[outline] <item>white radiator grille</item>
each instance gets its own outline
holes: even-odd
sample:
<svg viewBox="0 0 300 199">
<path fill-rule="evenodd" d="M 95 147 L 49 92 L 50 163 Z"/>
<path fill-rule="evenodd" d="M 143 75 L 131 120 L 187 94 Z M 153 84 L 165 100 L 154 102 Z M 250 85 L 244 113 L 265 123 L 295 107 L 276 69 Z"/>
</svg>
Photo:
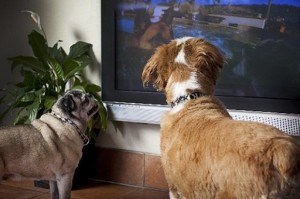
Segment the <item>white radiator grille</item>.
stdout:
<svg viewBox="0 0 300 199">
<path fill-rule="evenodd" d="M 300 117 L 299 115 L 272 113 L 255 112 L 245 111 L 241 111 L 229 110 L 230 115 L 234 118 L 233 119 L 239 120 L 250 121 L 254 121 L 263 123 L 271 125 L 289 134 L 290 135 L 296 136 L 300 136 Z"/>
<path fill-rule="evenodd" d="M 161 118 L 164 113 L 170 109 L 166 106 L 148 105 L 141 104 L 121 103 L 108 102 L 107 105 L 109 112 L 111 120 L 118 121 L 132 122 L 141 123 L 156 124 L 160 124 Z M 228 110 L 233 119 L 240 120 L 251 121 L 255 121 L 268 124 L 276 127 L 290 135 L 296 136 L 300 136 L 300 115 L 274 113 L 257 112 L 251 111 Z"/>
</svg>

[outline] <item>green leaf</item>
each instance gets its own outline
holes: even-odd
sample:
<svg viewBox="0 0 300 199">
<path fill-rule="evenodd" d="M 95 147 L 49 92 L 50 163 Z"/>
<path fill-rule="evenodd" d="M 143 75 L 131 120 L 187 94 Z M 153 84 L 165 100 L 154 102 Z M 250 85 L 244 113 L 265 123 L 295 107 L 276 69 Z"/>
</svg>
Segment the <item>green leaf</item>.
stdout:
<svg viewBox="0 0 300 199">
<path fill-rule="evenodd" d="M 36 99 L 33 103 L 25 108 L 27 113 L 29 116 L 29 120 L 30 122 L 39 117 L 37 117 L 38 115 L 38 110 L 39 112 L 41 102 L 39 101 L 42 99 Z"/>
<path fill-rule="evenodd" d="M 14 57 L 8 58 L 9 61 L 12 61 L 11 67 L 13 71 L 14 70 L 16 66 L 24 66 L 24 67 L 32 70 L 38 72 L 45 72 L 45 70 L 46 70 L 41 62 L 35 58 L 30 56 L 18 56 Z"/>
<path fill-rule="evenodd" d="M 67 54 L 66 53 L 62 47 L 58 48 L 58 43 L 56 43 L 51 49 L 49 46 L 48 50 L 49 52 L 49 56 L 54 58 L 61 64 L 63 63 L 67 56 Z"/>
<path fill-rule="evenodd" d="M 28 102 L 32 103 L 34 100 L 35 102 L 35 100 L 37 96 L 35 92 L 26 92 L 28 93 L 24 93 L 24 95 L 19 98 L 18 101 L 21 102 Z"/>
<path fill-rule="evenodd" d="M 61 64 L 57 62 L 57 60 L 53 58 L 51 58 L 47 60 L 47 63 L 50 69 L 53 72 L 55 80 L 60 82 L 57 83 L 61 83 L 65 78 L 64 77 L 64 73 L 63 68 Z"/>
<path fill-rule="evenodd" d="M 73 44 L 70 48 L 69 55 L 68 54 L 68 59 L 74 59 L 86 54 L 88 54 L 90 50 L 92 47 L 92 45 L 88 43 L 80 41 L 76 42 L 78 43 Z"/>
<path fill-rule="evenodd" d="M 71 90 L 79 90 L 85 92 L 85 89 L 83 85 L 76 85 L 72 87 L 71 86 Z"/>
<path fill-rule="evenodd" d="M 45 99 L 44 105 L 45 109 L 44 112 L 48 112 L 50 110 L 57 100 L 57 97 L 50 96 L 46 96 Z"/>
<path fill-rule="evenodd" d="M 108 117 L 107 110 L 102 101 L 100 99 L 100 101 L 98 100 L 99 105 L 99 109 L 98 113 L 100 116 L 101 127 L 104 131 L 107 127 L 107 121 Z"/>
<path fill-rule="evenodd" d="M 32 49 L 35 56 L 43 63 L 48 56 L 47 51 L 48 48 L 46 40 L 43 35 L 34 30 L 28 36 L 28 41 Z"/>
<path fill-rule="evenodd" d="M 93 94 L 94 94 L 101 91 L 101 87 L 95 84 L 90 83 L 86 83 L 85 86 L 85 92 L 87 92 Z"/>
<path fill-rule="evenodd" d="M 17 125 L 21 124 L 28 123 L 29 119 L 29 116 L 27 115 L 22 115 L 21 113 L 17 115 L 13 123 L 13 125 Z"/>
<path fill-rule="evenodd" d="M 70 79 L 71 78 L 75 77 L 75 75 L 83 70 L 86 66 L 82 65 L 81 64 L 80 62 L 73 60 L 68 60 L 64 62 L 62 68 L 63 66 L 64 74 L 65 74 L 64 79 L 66 81 Z"/>
<path fill-rule="evenodd" d="M 27 106 L 31 104 L 32 104 L 33 101 L 14 101 L 16 102 L 12 104 L 12 107 L 15 108 L 22 108 Z"/>
<path fill-rule="evenodd" d="M 95 132 L 94 128 L 88 128 L 87 131 L 88 137 L 91 139 L 96 139 L 98 134 L 99 133 Z M 91 121 L 93 121 L 92 119 Z"/>
<path fill-rule="evenodd" d="M 22 95 L 20 99 L 18 99 L 18 101 L 27 102 L 33 102 L 38 100 L 38 101 L 40 104 L 42 100 L 41 99 L 44 94 L 44 90 L 42 87 L 42 89 L 30 91 L 31 92 L 25 92 L 23 96 Z"/>
<path fill-rule="evenodd" d="M 48 70 L 47 72 L 43 74 L 39 74 L 37 79 L 36 80 L 36 84 L 40 85 L 41 87 L 38 88 L 44 88 L 48 91 L 45 92 L 48 92 L 52 90 L 55 91 L 55 79 L 53 77 L 54 74 L 53 74 L 52 70 Z"/>
<path fill-rule="evenodd" d="M 101 91 L 101 87 L 95 84 L 90 83 L 86 81 L 83 81 L 76 77 L 74 82 L 73 83 L 71 87 L 71 89 L 78 89 L 88 93 L 95 94 L 96 94 L 96 93 Z"/>
<path fill-rule="evenodd" d="M 24 88 L 26 90 L 38 89 L 43 85 L 37 84 L 36 83 L 37 78 L 38 80 L 38 75 L 35 73 L 31 71 L 25 70 L 21 70 L 20 72 L 23 77 L 23 81 L 15 85 L 20 88 Z"/>
<path fill-rule="evenodd" d="M 73 60 L 75 60 L 81 65 L 83 66 L 81 67 L 84 67 L 88 65 L 92 62 L 92 59 L 89 57 L 91 56 L 85 55 L 82 56 L 75 59 Z"/>
<path fill-rule="evenodd" d="M 39 111 L 44 107 L 40 107 L 42 106 L 42 103 L 43 89 L 38 90 L 33 92 L 26 93 L 18 98 L 12 105 L 12 106 L 16 108 L 20 108 L 19 112 L 17 113 L 16 118 L 14 122 L 15 125 L 18 124 L 30 123 L 33 120 L 39 117 L 41 115 L 38 115 Z"/>
</svg>

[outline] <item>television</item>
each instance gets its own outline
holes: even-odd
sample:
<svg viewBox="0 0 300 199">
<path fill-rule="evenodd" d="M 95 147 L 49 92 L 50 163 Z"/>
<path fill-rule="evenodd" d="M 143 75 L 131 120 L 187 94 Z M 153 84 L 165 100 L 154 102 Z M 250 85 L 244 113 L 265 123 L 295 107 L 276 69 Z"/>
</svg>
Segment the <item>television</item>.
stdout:
<svg viewBox="0 0 300 199">
<path fill-rule="evenodd" d="M 186 36 L 199 37 L 207 40 L 218 47 L 225 57 L 226 61 L 216 86 L 215 94 L 225 105 L 230 110 L 255 111 L 300 115 L 300 2 L 293 0 L 217 0 L 110 0 L 101 2 L 102 44 L 102 99 L 110 104 L 123 104 L 127 106 L 138 106 L 145 105 L 153 108 L 160 107 L 166 108 L 165 95 L 150 87 L 144 88 L 142 84 L 141 75 L 144 66 L 157 47 L 174 39 Z M 168 28 L 169 33 L 163 32 Z M 150 28 L 156 25 L 156 29 Z"/>
</svg>

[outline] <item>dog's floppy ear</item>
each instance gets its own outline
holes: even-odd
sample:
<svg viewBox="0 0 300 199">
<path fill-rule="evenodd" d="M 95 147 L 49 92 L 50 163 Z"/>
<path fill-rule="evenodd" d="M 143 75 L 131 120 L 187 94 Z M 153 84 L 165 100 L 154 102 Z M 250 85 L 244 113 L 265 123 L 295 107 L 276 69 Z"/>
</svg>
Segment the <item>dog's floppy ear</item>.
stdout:
<svg viewBox="0 0 300 199">
<path fill-rule="evenodd" d="M 148 83 L 151 82 L 153 83 L 153 87 L 157 89 L 159 91 L 164 91 L 164 90 L 166 86 L 169 75 L 169 67 L 171 67 L 170 63 L 167 62 L 165 46 L 164 44 L 163 46 L 159 47 L 148 61 L 143 70 L 142 77 L 143 84 L 145 87 L 148 86 Z"/>
<path fill-rule="evenodd" d="M 223 66 L 225 59 L 224 61 L 224 57 L 217 47 L 212 44 L 208 42 L 203 39 L 195 39 L 195 44 L 191 43 L 195 48 L 195 52 L 196 54 L 194 57 L 196 58 L 196 62 L 201 63 L 206 63 L 206 64 L 216 68 L 216 69 L 220 70 Z"/>
<path fill-rule="evenodd" d="M 216 47 L 212 44 L 202 39 L 192 39 L 187 41 L 185 45 L 185 53 L 191 56 L 186 56 L 188 57 L 188 61 L 192 67 L 196 68 L 199 71 L 207 77 L 212 80 L 215 85 L 216 81 L 222 68 L 225 61 L 224 57 L 218 49 L 217 47 Z"/>
</svg>

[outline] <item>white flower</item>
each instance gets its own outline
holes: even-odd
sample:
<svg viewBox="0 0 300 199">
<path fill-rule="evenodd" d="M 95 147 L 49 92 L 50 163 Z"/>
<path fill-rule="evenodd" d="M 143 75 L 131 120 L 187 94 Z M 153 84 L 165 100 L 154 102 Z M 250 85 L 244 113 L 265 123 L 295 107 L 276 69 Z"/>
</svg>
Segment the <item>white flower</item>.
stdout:
<svg viewBox="0 0 300 199">
<path fill-rule="evenodd" d="M 39 15 L 36 13 L 28 10 L 24 10 L 21 12 L 27 12 L 31 14 L 31 18 L 33 19 L 35 23 L 37 23 L 38 26 L 40 30 L 43 30 L 41 24 Z"/>
</svg>

